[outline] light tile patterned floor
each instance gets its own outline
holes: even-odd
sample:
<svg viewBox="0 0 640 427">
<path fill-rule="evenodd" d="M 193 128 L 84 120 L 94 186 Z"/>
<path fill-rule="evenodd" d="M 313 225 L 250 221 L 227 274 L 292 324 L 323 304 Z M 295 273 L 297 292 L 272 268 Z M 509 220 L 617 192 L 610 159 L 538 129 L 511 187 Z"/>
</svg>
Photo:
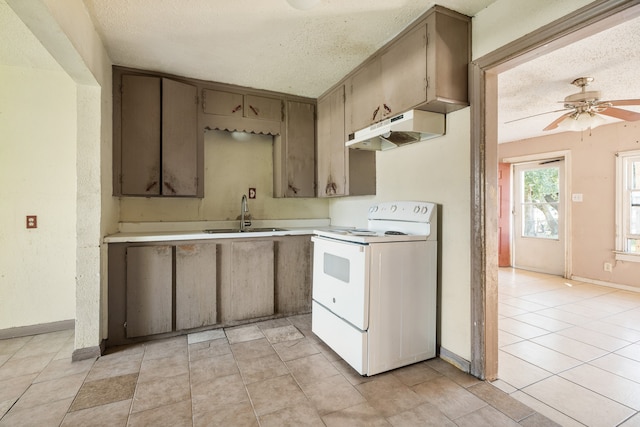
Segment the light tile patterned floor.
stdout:
<svg viewBox="0 0 640 427">
<path fill-rule="evenodd" d="M 0 426 L 285 426 L 504 426 L 552 426 L 557 425 L 492 385 L 473 378 L 440 359 L 423 362 L 368 378 L 359 375 L 311 333 L 309 314 L 222 330 L 215 330 L 111 350 L 100 359 L 70 363 L 74 333 L 70 331 L 0 341 Z"/>
<path fill-rule="evenodd" d="M 492 383 L 522 402 L 564 426 L 614 426 L 635 427 L 640 425 L 640 293 L 632 292 L 569 280 L 558 277 L 508 268 L 499 271 L 499 380 Z"/>
</svg>

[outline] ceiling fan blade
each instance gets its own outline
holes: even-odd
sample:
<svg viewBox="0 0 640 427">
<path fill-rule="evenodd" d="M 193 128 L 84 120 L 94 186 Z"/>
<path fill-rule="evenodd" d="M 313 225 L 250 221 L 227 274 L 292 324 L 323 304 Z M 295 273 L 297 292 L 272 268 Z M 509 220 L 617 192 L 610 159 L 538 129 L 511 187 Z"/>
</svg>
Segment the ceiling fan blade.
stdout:
<svg viewBox="0 0 640 427">
<path fill-rule="evenodd" d="M 599 113 L 600 114 L 616 118 L 621 120 L 628 121 L 636 121 L 640 120 L 640 113 L 613 107 L 609 107 Z"/>
<path fill-rule="evenodd" d="M 569 110 L 565 108 L 559 110 L 549 111 L 542 113 L 532 115 L 516 119 L 505 122 L 504 123 L 504 124 L 508 124 L 514 122 L 523 120 L 531 118 L 552 113 L 553 113 L 565 111 Z"/>
<path fill-rule="evenodd" d="M 618 100 L 604 101 L 604 103 L 606 103 L 610 104 L 614 106 L 633 105 L 640 105 L 640 99 L 627 99 L 623 100 Z"/>
<path fill-rule="evenodd" d="M 572 109 L 571 111 L 567 113 L 562 115 L 552 122 L 546 127 L 542 130 L 545 131 L 552 130 L 557 128 L 560 122 L 566 118 L 572 115 L 574 111 Z"/>
</svg>

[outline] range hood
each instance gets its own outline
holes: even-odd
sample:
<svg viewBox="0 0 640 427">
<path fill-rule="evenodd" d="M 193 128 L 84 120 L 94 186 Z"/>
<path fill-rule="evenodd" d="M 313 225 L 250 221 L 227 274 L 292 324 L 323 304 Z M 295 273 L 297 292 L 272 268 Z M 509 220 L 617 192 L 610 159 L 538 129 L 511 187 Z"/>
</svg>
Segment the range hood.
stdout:
<svg viewBox="0 0 640 427">
<path fill-rule="evenodd" d="M 349 139 L 345 145 L 350 148 L 363 150 L 382 151 L 417 142 L 441 136 L 445 134 L 445 115 L 443 114 L 417 110 L 411 110 L 406 112 L 384 120 L 374 124 L 369 127 L 349 135 Z"/>
</svg>

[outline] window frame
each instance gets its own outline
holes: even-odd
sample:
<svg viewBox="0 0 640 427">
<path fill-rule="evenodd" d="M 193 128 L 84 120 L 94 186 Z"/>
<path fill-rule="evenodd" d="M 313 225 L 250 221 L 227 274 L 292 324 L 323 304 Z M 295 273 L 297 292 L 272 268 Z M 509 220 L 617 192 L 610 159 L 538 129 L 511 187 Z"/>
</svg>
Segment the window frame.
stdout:
<svg viewBox="0 0 640 427">
<path fill-rule="evenodd" d="M 626 248 L 626 241 L 630 234 L 630 213 L 629 205 L 630 189 L 628 188 L 630 167 L 632 160 L 640 161 L 640 150 L 624 151 L 616 153 L 616 229 L 615 254 L 615 259 L 623 261 L 640 262 L 640 253 L 627 252 Z"/>
</svg>

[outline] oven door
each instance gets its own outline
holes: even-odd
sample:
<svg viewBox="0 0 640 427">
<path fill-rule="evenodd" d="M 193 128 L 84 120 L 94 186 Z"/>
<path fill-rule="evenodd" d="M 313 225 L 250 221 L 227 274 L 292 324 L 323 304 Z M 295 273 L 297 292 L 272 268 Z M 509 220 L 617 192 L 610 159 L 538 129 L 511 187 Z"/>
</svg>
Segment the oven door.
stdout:
<svg viewBox="0 0 640 427">
<path fill-rule="evenodd" d="M 369 278 L 370 250 L 369 245 L 336 240 L 313 236 L 312 240 L 314 244 L 313 283 L 313 300 L 325 307 L 337 316 L 345 320 L 358 329 L 365 331 L 368 327 Z"/>
</svg>

